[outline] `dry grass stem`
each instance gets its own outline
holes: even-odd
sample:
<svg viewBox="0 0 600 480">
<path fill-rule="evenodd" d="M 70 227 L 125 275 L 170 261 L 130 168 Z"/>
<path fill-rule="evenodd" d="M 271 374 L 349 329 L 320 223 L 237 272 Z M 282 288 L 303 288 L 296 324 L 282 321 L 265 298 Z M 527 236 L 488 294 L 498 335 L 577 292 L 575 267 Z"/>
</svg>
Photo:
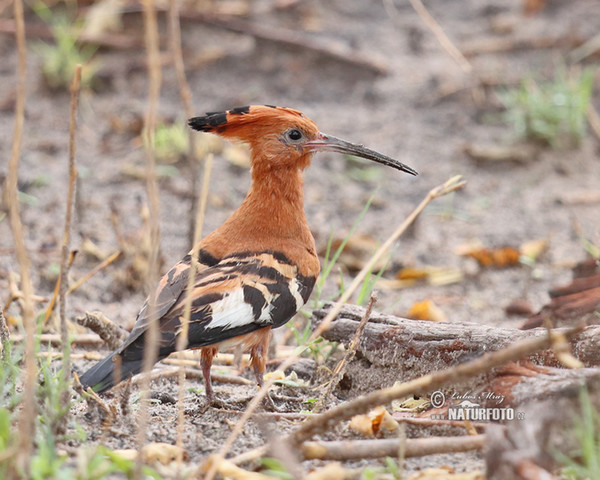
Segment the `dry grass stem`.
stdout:
<svg viewBox="0 0 600 480">
<path fill-rule="evenodd" d="M 409 0 L 413 8 L 428 28 L 434 35 L 442 47 L 457 63 L 466 74 L 470 74 L 473 72 L 473 68 L 471 64 L 456 46 L 451 41 L 437 21 L 433 18 L 424 5 L 421 0 Z M 393 0 L 386 0 L 387 4 Z"/>
<path fill-rule="evenodd" d="M 129 334 L 130 333 L 116 324 L 106 317 L 100 312 L 85 312 L 84 316 L 76 318 L 77 323 L 82 326 L 87 328 L 97 334 L 106 344 L 112 351 L 117 348 L 122 344 Z"/>
<path fill-rule="evenodd" d="M 401 444 L 405 441 L 404 454 L 405 458 L 447 453 L 464 452 L 474 450 L 481 450 L 485 444 L 485 434 L 474 435 L 409 439 L 396 438 L 348 441 L 306 442 L 301 446 L 301 452 L 305 460 L 315 459 L 344 461 L 371 458 L 396 457 Z"/>
<path fill-rule="evenodd" d="M 154 288 L 158 280 L 160 231 L 160 205 L 153 140 L 157 122 L 157 114 L 162 78 L 160 63 L 159 41 L 156 10 L 154 0 L 143 0 L 143 6 L 144 30 L 147 64 L 149 87 L 147 107 L 142 135 L 144 139 L 147 175 L 146 186 L 149 206 L 150 251 L 148 262 L 147 289 Z M 148 372 L 152 369 L 158 355 L 159 329 L 154 297 L 150 295 L 148 307 L 148 328 L 145 334 L 145 343 L 142 372 Z M 148 422 L 149 391 L 149 384 L 147 379 L 141 386 L 141 400 L 138 420 L 137 449 L 140 453 L 146 442 L 146 437 Z M 142 478 L 142 455 L 137 455 L 134 478 L 138 480 Z"/>
<path fill-rule="evenodd" d="M 194 245 L 191 252 L 190 269 L 188 280 L 183 316 L 181 322 L 181 329 L 176 344 L 176 350 L 180 351 L 186 348 L 188 340 L 189 321 L 192 307 L 194 286 L 197 269 L 197 263 L 204 220 L 208 197 L 209 183 L 213 160 L 213 154 L 207 156 L 204 165 L 203 182 L 200 196 L 200 200 L 196 215 L 193 242 Z M 178 408 L 177 443 L 179 451 L 183 453 L 184 418 L 185 378 L 186 374 L 183 366 L 181 366 L 179 375 Z M 178 464 L 181 468 L 183 458 L 180 452 L 178 455 Z"/>
<path fill-rule="evenodd" d="M 53 294 L 47 307 L 44 316 L 43 322 L 44 326 L 45 326 L 52 315 L 55 309 L 56 303 L 59 298 L 61 291 L 61 285 L 62 275 L 59 274 L 53 292 Z M 70 252 L 68 258 L 67 267 L 67 271 L 69 270 L 75 258 L 76 252 Z M 62 263 L 61 266 L 62 269 Z"/>
<path fill-rule="evenodd" d="M 353 416 L 367 411 L 379 405 L 384 405 L 394 400 L 411 395 L 424 395 L 449 383 L 463 381 L 468 378 L 484 373 L 509 362 L 518 360 L 550 347 L 555 339 L 555 333 L 551 331 L 551 335 L 517 342 L 501 350 L 487 353 L 477 358 L 412 380 L 395 386 L 375 391 L 340 405 L 312 418 L 303 424 L 289 437 L 295 443 L 299 443 L 315 435 L 329 430 L 337 423 L 349 419 Z M 582 331 L 583 327 L 576 327 L 564 331 L 565 338 L 570 339 Z"/>
<path fill-rule="evenodd" d="M 74 344 L 90 346 L 98 346 L 104 343 L 96 334 L 76 334 L 71 339 L 71 344 Z M 37 337 L 41 345 L 48 344 L 48 343 L 54 346 L 62 346 L 62 340 L 60 334 L 39 334 Z M 12 336 L 13 341 L 16 343 L 29 340 L 27 335 L 16 334 Z"/>
<path fill-rule="evenodd" d="M 13 5 L 16 28 L 16 40 L 18 57 L 15 114 L 15 123 L 12 147 L 8 168 L 5 191 L 5 203 L 8 208 L 11 228 L 13 233 L 16 255 L 20 270 L 23 296 L 23 322 L 26 335 L 25 358 L 25 373 L 23 385 L 22 400 L 18 429 L 19 433 L 16 468 L 28 476 L 30 468 L 30 459 L 33 446 L 35 423 L 35 396 L 37 373 L 35 351 L 35 314 L 32 300 L 33 290 L 30 274 L 31 261 L 25 246 L 23 228 L 20 216 L 20 209 L 18 197 L 18 173 L 24 123 L 26 92 L 27 69 L 26 64 L 26 46 L 24 16 L 22 0 L 15 0 Z"/>
<path fill-rule="evenodd" d="M 185 114 L 188 119 L 193 116 L 193 103 L 191 90 L 186 77 L 181 44 L 181 34 L 179 12 L 179 0 L 170 0 L 168 13 L 169 27 L 169 44 L 172 58 L 176 74 L 179 92 L 184 108 Z M 192 129 L 187 129 L 188 139 L 188 151 L 186 157 L 186 162 L 191 174 L 190 189 L 190 200 L 191 199 L 188 234 L 188 237 L 192 247 L 196 242 L 194 241 L 197 210 L 199 201 L 198 190 L 198 165 L 195 158 L 197 136 Z"/>
<path fill-rule="evenodd" d="M 88 280 L 100 271 L 108 266 L 118 259 L 122 255 L 122 251 L 118 251 L 112 254 L 89 272 L 82 277 L 71 285 L 66 292 L 66 295 L 68 295 L 77 289 L 82 285 Z"/>
<path fill-rule="evenodd" d="M 77 178 L 77 171 L 75 159 L 76 145 L 76 132 L 77 124 L 76 117 L 79 99 L 82 68 L 81 64 L 77 64 L 75 68 L 74 77 L 71 87 L 71 96 L 70 119 L 68 165 L 68 183 L 64 230 L 61 257 L 61 263 L 59 277 L 60 288 L 59 295 L 60 330 L 63 353 L 62 361 L 63 365 L 62 371 L 63 385 L 68 385 L 71 371 L 68 320 L 66 314 L 66 296 L 70 258 L 71 228 Z M 66 387 L 61 396 L 61 406 L 66 413 L 61 419 L 58 430 L 64 433 L 68 420 L 68 405 L 70 401 L 70 390 Z"/>
<path fill-rule="evenodd" d="M 444 183 L 430 190 L 425 198 L 397 228 L 387 240 L 379 248 L 358 274 L 342 295 L 338 301 L 307 341 L 307 345 L 320 336 L 322 332 L 326 330 L 345 304 L 359 287 L 367 275 L 388 251 L 391 247 L 432 200 L 462 188 L 466 184 L 459 175 L 451 178 Z M 218 468 L 218 459 L 224 459 L 226 454 L 242 431 L 244 426 L 268 392 L 274 381 L 272 379 L 266 381 L 250 403 L 242 416 L 238 421 L 227 439 L 214 459 L 212 466 L 207 473 L 205 479 L 212 480 Z M 302 351 L 298 351 L 279 366 L 279 369 L 285 371 L 301 355 Z"/>
<path fill-rule="evenodd" d="M 369 320 L 373 307 L 377 300 L 377 296 L 376 292 L 372 292 L 369 302 L 364 315 L 358 325 L 354 336 L 342 360 L 336 366 L 333 372 L 332 377 L 325 390 L 312 412 L 316 414 L 323 410 L 325 407 L 331 394 L 343 377 L 347 364 L 351 362 L 355 355 L 357 345 L 364 330 L 366 324 Z"/>
<path fill-rule="evenodd" d="M 600 140 L 600 115 L 594 107 L 592 103 L 590 102 L 587 109 L 586 114 L 589 123 L 592 129 L 598 140 Z"/>
<path fill-rule="evenodd" d="M 186 367 L 182 368 L 179 366 L 164 369 L 154 370 L 148 373 L 133 377 L 133 384 L 140 385 L 146 380 L 150 382 L 157 379 L 173 377 L 178 376 L 183 370 L 184 378 L 203 380 L 202 370 Z M 225 383 L 243 385 L 254 385 L 254 382 L 239 376 L 214 373 L 211 372 L 211 378 L 214 382 L 221 383 Z"/>
</svg>

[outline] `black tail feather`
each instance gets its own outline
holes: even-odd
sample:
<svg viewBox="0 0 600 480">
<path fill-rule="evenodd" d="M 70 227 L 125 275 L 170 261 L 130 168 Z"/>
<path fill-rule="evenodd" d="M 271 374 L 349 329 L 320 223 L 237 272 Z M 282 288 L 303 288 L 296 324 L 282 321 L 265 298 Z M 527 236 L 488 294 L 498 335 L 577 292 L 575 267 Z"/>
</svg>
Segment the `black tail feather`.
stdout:
<svg viewBox="0 0 600 480">
<path fill-rule="evenodd" d="M 80 377 L 80 381 L 84 388 L 90 387 L 98 393 L 104 392 L 114 386 L 114 375 L 115 365 L 113 358 L 116 352 L 115 351 L 88 370 Z M 139 373 L 142 369 L 143 359 L 126 361 L 122 362 L 121 367 L 121 379 L 126 379 L 130 376 Z"/>
</svg>

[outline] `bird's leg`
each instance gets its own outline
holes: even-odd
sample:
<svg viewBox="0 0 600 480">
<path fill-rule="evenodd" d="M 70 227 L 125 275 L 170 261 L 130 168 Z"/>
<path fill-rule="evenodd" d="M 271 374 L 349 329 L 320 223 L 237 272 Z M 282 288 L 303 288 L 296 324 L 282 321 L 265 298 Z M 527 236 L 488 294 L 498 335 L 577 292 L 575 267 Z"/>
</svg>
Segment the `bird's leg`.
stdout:
<svg viewBox="0 0 600 480">
<path fill-rule="evenodd" d="M 213 405 L 215 400 L 211 380 L 211 376 L 210 369 L 211 371 L 212 362 L 214 357 L 218 351 L 218 349 L 214 347 L 207 347 L 201 349 L 201 367 L 204 379 L 205 384 L 206 400 L 209 405 Z"/>
<path fill-rule="evenodd" d="M 266 355 L 270 338 L 270 328 L 263 335 L 260 342 L 251 349 L 251 364 L 259 387 L 262 388 L 264 384 L 264 373 L 266 369 Z M 268 392 L 264 400 L 264 405 L 266 409 L 273 411 L 278 411 L 278 408 L 277 408 Z"/>
</svg>

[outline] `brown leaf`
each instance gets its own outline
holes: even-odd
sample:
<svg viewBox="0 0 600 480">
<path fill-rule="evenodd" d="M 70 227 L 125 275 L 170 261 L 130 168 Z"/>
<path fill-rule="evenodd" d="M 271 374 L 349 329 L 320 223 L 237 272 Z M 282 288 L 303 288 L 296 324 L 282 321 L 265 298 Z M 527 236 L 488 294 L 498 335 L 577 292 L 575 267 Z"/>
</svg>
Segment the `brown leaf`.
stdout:
<svg viewBox="0 0 600 480">
<path fill-rule="evenodd" d="M 379 245 L 379 243 L 373 236 L 362 234 L 353 234 L 347 240 L 343 250 L 338 259 L 337 264 L 344 266 L 348 271 L 355 272 L 361 270 L 371 257 Z M 330 250 L 330 256 L 334 254 L 343 243 L 346 237 L 334 238 L 331 243 Z M 383 258 L 373 267 L 372 271 L 376 272 L 385 266 L 388 258 Z M 319 254 L 324 257 L 326 253 L 326 247 L 320 249 Z"/>
<path fill-rule="evenodd" d="M 394 431 L 398 428 L 398 424 L 383 406 L 379 406 L 372 410 L 368 414 L 356 415 L 351 419 L 349 427 L 354 430 L 367 436 L 377 435 L 380 432 L 388 431 L 386 432 Z"/>
<path fill-rule="evenodd" d="M 440 322 L 447 322 L 447 317 L 441 309 L 430 299 L 426 299 L 426 300 L 419 302 L 414 303 L 411 307 L 409 311 L 407 316 L 412 319 L 419 320 L 426 320 Z"/>
<path fill-rule="evenodd" d="M 483 267 L 506 268 L 519 264 L 520 252 L 515 248 L 508 246 L 492 248 L 481 247 L 481 248 L 464 249 L 458 254 L 473 258 Z"/>
</svg>

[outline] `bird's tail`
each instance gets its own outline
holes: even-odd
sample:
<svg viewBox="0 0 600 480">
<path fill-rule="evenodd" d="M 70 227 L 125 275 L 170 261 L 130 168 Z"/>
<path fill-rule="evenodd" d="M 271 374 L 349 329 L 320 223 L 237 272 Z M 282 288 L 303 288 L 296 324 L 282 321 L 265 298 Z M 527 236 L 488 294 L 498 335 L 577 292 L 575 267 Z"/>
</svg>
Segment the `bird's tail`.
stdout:
<svg viewBox="0 0 600 480">
<path fill-rule="evenodd" d="M 114 377 L 115 365 L 113 358 L 116 352 L 115 351 L 88 370 L 80 378 L 80 382 L 84 388 L 90 387 L 98 393 L 104 392 L 114 386 Z M 121 365 L 121 379 L 127 379 L 130 375 L 134 375 L 138 373 L 142 370 L 143 359 L 133 360 L 123 361 Z"/>
</svg>

